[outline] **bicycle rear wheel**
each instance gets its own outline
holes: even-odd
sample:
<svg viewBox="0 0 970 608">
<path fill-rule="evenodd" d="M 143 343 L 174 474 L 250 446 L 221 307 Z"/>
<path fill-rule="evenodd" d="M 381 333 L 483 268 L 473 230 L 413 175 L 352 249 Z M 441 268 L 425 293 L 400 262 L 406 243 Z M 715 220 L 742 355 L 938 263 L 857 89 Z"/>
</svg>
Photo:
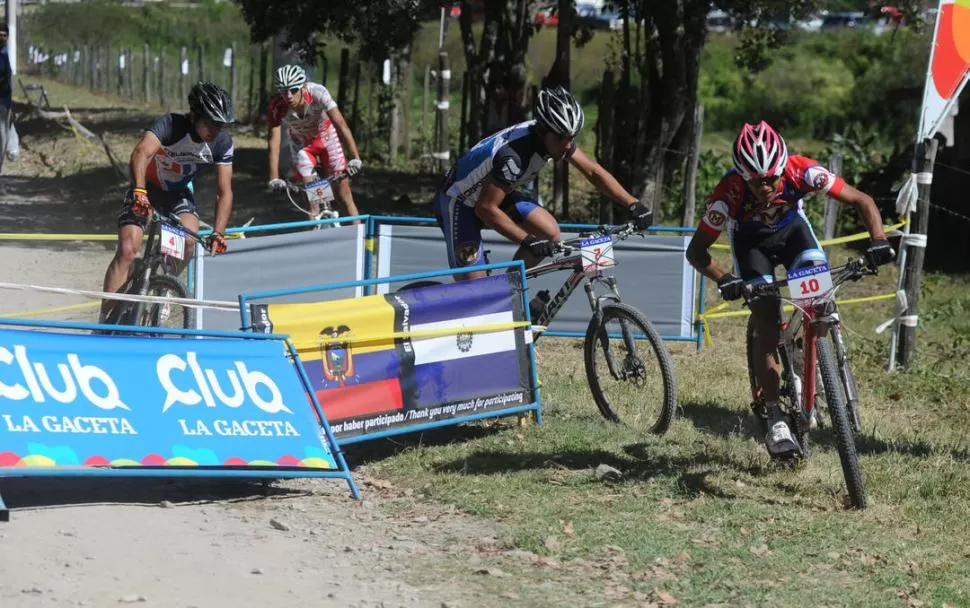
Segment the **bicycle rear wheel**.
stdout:
<svg viewBox="0 0 970 608">
<path fill-rule="evenodd" d="M 816 339 L 818 362 L 821 373 L 828 408 L 832 422 L 836 443 L 851 504 L 853 508 L 862 509 L 867 508 L 867 497 L 861 472 L 853 434 L 846 406 L 841 380 L 832 345 L 829 336 Z"/>
<path fill-rule="evenodd" d="M 153 302 L 142 304 L 139 316 L 132 320 L 132 324 L 147 327 L 160 327 L 190 329 L 194 327 L 195 315 L 195 309 L 178 304 Z M 148 290 L 146 295 L 173 298 L 187 298 L 185 287 L 177 278 L 169 275 L 158 274 L 150 277 Z M 165 335 L 171 336 L 175 334 L 156 334 L 160 336 Z"/>
<path fill-rule="evenodd" d="M 587 378 L 595 402 L 603 416 L 612 422 L 625 424 L 638 431 L 662 434 L 667 431 L 675 415 L 676 403 L 676 388 L 673 367 L 669 354 L 659 335 L 646 318 L 636 308 L 620 303 L 606 304 L 591 320 L 585 336 L 584 355 Z"/>
</svg>

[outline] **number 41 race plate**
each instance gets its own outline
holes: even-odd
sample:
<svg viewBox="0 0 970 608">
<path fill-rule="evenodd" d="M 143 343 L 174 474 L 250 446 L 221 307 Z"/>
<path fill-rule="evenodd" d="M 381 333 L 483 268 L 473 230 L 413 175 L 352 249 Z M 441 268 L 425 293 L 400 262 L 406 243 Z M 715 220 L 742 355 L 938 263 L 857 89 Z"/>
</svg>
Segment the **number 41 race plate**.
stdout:
<svg viewBox="0 0 970 608">
<path fill-rule="evenodd" d="M 796 302 L 807 301 L 814 301 L 824 299 L 832 299 L 833 281 L 827 264 L 801 268 L 788 272 L 788 286 L 791 300 Z"/>
<path fill-rule="evenodd" d="M 163 224 L 161 225 L 160 245 L 160 251 L 164 254 L 179 259 L 184 259 L 185 247 L 185 234 L 182 230 Z"/>
</svg>

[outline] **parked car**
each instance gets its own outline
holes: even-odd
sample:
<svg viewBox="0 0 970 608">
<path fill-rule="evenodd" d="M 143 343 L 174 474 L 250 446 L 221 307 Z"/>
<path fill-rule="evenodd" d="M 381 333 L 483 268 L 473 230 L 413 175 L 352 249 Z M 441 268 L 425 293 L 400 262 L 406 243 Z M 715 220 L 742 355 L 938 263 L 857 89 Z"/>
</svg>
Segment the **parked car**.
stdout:
<svg viewBox="0 0 970 608">
<path fill-rule="evenodd" d="M 541 8 L 537 11 L 534 17 L 534 24 L 540 26 L 547 26 L 554 27 L 558 26 L 559 19 L 557 6 L 554 5 Z"/>
</svg>

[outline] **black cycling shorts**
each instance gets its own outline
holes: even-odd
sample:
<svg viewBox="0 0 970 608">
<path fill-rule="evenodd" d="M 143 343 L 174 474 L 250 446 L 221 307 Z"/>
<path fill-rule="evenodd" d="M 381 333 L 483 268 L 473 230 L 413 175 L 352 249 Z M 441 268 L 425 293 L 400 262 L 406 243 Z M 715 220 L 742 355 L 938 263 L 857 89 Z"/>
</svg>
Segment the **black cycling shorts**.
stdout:
<svg viewBox="0 0 970 608">
<path fill-rule="evenodd" d="M 826 256 L 807 219 L 802 213 L 798 213 L 788 225 L 775 232 L 764 234 L 736 232 L 731 234 L 731 244 L 735 268 L 742 279 L 750 283 L 774 282 L 774 268 L 782 264 L 787 270 L 826 261 Z"/>
<path fill-rule="evenodd" d="M 191 192 L 187 191 L 165 191 L 149 187 L 148 192 L 149 201 L 155 209 L 178 216 L 188 212 L 198 218 L 198 210 Z M 126 225 L 137 225 L 144 231 L 147 226 L 148 218 L 135 214 L 132 208 L 133 202 L 133 194 L 130 189 L 126 194 L 118 220 L 119 228 Z"/>
</svg>

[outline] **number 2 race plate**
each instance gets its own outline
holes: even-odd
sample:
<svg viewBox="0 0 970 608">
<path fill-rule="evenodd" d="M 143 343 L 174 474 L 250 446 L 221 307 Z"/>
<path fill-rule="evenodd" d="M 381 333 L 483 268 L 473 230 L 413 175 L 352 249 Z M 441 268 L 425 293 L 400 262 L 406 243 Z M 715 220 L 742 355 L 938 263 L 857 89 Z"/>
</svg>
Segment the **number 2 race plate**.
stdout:
<svg viewBox="0 0 970 608">
<path fill-rule="evenodd" d="M 613 239 L 609 236 L 603 236 L 581 241 L 581 249 L 583 268 L 583 273 L 595 273 L 603 269 L 615 266 L 613 247 Z"/>
<path fill-rule="evenodd" d="M 185 233 L 181 230 L 177 228 L 162 224 L 161 228 L 160 247 L 161 253 L 178 259 L 184 259 L 185 249 Z"/>
<path fill-rule="evenodd" d="M 833 281 L 827 264 L 802 268 L 788 272 L 788 286 L 791 300 L 795 302 L 808 302 L 820 300 L 829 300 L 833 298 Z"/>
<path fill-rule="evenodd" d="M 330 182 L 325 179 L 321 179 L 309 183 L 305 185 L 305 190 L 310 203 L 326 203 L 334 200 L 334 196 Z"/>
</svg>

